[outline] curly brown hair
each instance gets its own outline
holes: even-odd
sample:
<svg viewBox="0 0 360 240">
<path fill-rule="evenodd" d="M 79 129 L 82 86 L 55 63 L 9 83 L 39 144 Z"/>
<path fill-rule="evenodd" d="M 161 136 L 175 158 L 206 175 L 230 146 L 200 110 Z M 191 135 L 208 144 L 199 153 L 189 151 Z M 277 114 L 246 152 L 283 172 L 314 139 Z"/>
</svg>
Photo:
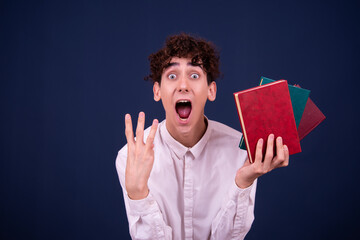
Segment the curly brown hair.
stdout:
<svg viewBox="0 0 360 240">
<path fill-rule="evenodd" d="M 186 58 L 191 58 L 192 64 L 199 66 L 204 70 L 207 75 L 207 80 L 208 84 L 216 80 L 220 76 L 219 63 L 219 54 L 214 44 L 201 38 L 192 36 L 188 34 L 182 33 L 181 34 L 169 36 L 166 40 L 165 45 L 158 52 L 151 54 L 148 58 L 150 62 L 150 75 L 144 78 L 147 80 L 151 79 L 154 83 L 156 82 L 161 83 L 161 76 L 165 68 L 169 66 L 170 62 L 173 57 Z"/>
</svg>

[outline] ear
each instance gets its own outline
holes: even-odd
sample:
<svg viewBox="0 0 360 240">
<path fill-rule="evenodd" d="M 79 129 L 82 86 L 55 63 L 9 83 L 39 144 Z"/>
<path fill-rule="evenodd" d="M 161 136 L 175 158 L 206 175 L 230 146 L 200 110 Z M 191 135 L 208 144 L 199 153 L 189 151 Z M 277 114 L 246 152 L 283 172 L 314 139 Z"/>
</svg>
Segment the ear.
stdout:
<svg viewBox="0 0 360 240">
<path fill-rule="evenodd" d="M 215 81 L 212 81 L 208 87 L 208 100 L 210 101 L 214 101 L 216 98 L 217 87 Z"/>
<path fill-rule="evenodd" d="M 154 99 L 155 101 L 159 101 L 161 98 L 160 90 L 160 86 L 159 82 L 155 82 L 153 86 Z"/>
</svg>

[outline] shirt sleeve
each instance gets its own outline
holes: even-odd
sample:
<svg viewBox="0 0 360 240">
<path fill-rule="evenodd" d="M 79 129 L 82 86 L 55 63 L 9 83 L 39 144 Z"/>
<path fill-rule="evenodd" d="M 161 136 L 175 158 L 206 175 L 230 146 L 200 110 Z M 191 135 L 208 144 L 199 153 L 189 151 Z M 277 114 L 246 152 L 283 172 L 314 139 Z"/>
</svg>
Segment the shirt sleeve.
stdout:
<svg viewBox="0 0 360 240">
<path fill-rule="evenodd" d="M 129 198 L 125 188 L 125 179 L 126 155 L 120 151 L 117 157 L 116 162 L 116 167 L 123 193 L 127 216 L 129 224 L 129 231 L 132 239 L 156 239 L 167 240 L 172 239 L 172 229 L 168 226 L 166 224 L 157 202 L 152 195 L 150 191 L 147 197 L 143 199 L 139 200 L 133 200 Z"/>
<path fill-rule="evenodd" d="M 211 240 L 224 239 L 244 239 L 246 235 L 250 229 L 254 218 L 254 212 L 255 196 L 257 181 L 256 179 L 252 185 L 245 189 L 238 188 L 235 182 L 235 180 L 229 191 L 228 195 L 224 201 L 222 206 L 219 212 L 215 218 L 212 223 L 211 232 Z"/>
</svg>

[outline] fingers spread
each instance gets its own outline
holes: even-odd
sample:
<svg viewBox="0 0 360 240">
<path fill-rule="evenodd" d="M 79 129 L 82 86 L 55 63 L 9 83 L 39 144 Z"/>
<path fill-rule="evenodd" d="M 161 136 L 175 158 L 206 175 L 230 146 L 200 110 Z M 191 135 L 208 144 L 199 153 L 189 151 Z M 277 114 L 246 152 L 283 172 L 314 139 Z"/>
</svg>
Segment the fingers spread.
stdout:
<svg viewBox="0 0 360 240">
<path fill-rule="evenodd" d="M 140 112 L 138 117 L 138 121 L 136 131 L 136 145 L 139 146 L 142 144 L 143 144 L 144 126 L 145 124 L 145 114 L 144 112 Z"/>
<path fill-rule="evenodd" d="M 127 141 L 127 142 L 129 145 L 133 145 L 135 143 L 134 139 L 133 130 L 132 122 L 130 114 L 126 114 L 125 117 L 125 133 Z"/>
<path fill-rule="evenodd" d="M 152 149 L 153 147 L 153 143 L 155 136 L 158 125 L 158 120 L 156 119 L 154 119 L 151 127 L 150 132 L 147 138 L 146 143 L 146 149 Z"/>
</svg>

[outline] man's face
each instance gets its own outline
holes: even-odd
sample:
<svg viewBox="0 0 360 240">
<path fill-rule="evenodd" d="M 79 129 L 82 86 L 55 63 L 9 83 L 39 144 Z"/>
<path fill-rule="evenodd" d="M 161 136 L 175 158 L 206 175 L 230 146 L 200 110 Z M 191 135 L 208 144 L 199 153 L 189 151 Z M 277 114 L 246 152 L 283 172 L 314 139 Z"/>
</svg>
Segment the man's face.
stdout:
<svg viewBox="0 0 360 240">
<path fill-rule="evenodd" d="M 173 136 L 179 134 L 186 135 L 194 131 L 196 131 L 199 126 L 204 123 L 204 109 L 207 99 L 214 101 L 216 97 L 216 85 L 214 81 L 208 85 L 207 80 L 207 76 L 201 67 L 192 65 L 190 58 L 181 58 L 175 57 L 171 59 L 170 64 L 163 72 L 161 79 L 161 86 L 157 81 L 154 85 L 154 99 L 158 102 L 161 98 L 166 114 L 166 124 L 168 130 Z"/>
</svg>

